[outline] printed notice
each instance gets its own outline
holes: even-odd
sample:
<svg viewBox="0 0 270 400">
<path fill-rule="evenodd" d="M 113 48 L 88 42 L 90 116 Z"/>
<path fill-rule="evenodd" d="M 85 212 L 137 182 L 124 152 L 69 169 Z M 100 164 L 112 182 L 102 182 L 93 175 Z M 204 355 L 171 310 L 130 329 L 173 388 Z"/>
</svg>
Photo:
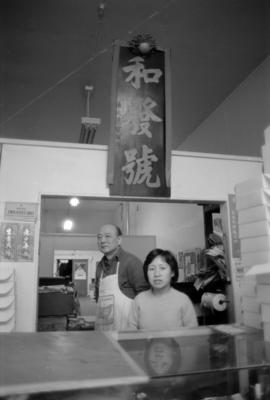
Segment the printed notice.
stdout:
<svg viewBox="0 0 270 400">
<path fill-rule="evenodd" d="M 9 219 L 29 221 L 35 221 L 37 218 L 38 203 L 28 203 L 10 202 L 6 202 L 5 207 L 5 219 Z"/>
</svg>

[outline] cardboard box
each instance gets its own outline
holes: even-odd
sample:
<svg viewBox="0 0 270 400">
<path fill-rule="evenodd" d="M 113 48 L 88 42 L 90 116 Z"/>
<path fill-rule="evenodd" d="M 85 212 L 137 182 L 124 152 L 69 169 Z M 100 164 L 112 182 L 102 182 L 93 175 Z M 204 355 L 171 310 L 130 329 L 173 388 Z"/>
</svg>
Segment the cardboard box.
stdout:
<svg viewBox="0 0 270 400">
<path fill-rule="evenodd" d="M 39 292 L 39 298 L 38 313 L 39 317 L 52 316 L 65 316 L 74 314 L 75 310 L 75 304 L 74 300 L 73 293 L 49 292 Z"/>
</svg>

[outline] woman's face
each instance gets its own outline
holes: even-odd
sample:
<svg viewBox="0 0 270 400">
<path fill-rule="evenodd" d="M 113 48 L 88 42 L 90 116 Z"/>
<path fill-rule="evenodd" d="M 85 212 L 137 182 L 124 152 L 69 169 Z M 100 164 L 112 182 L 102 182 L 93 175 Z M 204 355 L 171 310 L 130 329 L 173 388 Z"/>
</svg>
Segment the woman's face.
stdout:
<svg viewBox="0 0 270 400">
<path fill-rule="evenodd" d="M 153 259 L 151 263 L 148 266 L 147 274 L 149 282 L 153 290 L 157 292 L 161 292 L 165 291 L 170 287 L 171 283 L 171 279 L 174 275 L 169 264 L 168 265 L 162 257 L 158 256 L 157 257 Z"/>
</svg>

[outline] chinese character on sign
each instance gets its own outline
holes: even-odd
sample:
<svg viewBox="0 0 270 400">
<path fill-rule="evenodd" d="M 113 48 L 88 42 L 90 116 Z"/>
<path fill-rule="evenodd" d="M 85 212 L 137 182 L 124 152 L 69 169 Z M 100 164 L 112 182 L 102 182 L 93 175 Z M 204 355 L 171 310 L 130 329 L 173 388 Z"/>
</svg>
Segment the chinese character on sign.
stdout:
<svg viewBox="0 0 270 400">
<path fill-rule="evenodd" d="M 144 62 L 144 58 L 140 57 L 135 57 L 129 60 L 129 62 L 135 64 L 128 66 L 122 68 L 124 72 L 129 73 L 129 75 L 126 79 L 125 82 L 130 82 L 132 86 L 136 89 L 139 89 L 141 84 L 141 79 L 143 79 L 145 83 L 159 83 L 159 79 L 162 75 L 162 71 L 159 69 L 145 69 L 143 62 Z"/>
<path fill-rule="evenodd" d="M 150 98 L 146 97 L 142 102 L 141 108 L 140 119 L 139 127 L 140 127 L 139 131 L 136 133 L 139 135 L 143 135 L 144 133 L 147 137 L 152 138 L 152 134 L 149 129 L 150 125 L 150 120 L 154 121 L 155 122 L 160 122 L 163 120 L 160 118 L 152 112 L 152 109 L 158 104 Z"/>
<path fill-rule="evenodd" d="M 29 258 L 30 250 L 30 233 L 31 233 L 29 228 L 27 226 L 23 229 L 22 236 L 22 257 L 27 258 Z"/>
<path fill-rule="evenodd" d="M 153 108 L 158 104 L 148 96 L 144 99 L 140 98 L 133 99 L 129 102 L 126 101 L 118 105 L 117 116 L 119 128 L 121 132 L 128 131 L 132 135 L 146 135 L 148 138 L 152 138 L 152 133 L 150 130 L 150 123 L 151 121 L 159 123 L 164 120 L 157 115 L 153 113 Z"/>
<path fill-rule="evenodd" d="M 142 145 L 142 158 L 136 158 L 137 154 L 138 153 L 136 149 L 132 149 L 127 151 L 125 151 L 125 155 L 127 163 L 121 169 L 129 176 L 125 180 L 128 185 L 133 184 L 140 184 L 145 182 L 146 186 L 151 187 L 160 187 L 160 179 L 157 174 L 155 182 L 151 182 L 152 176 L 152 163 L 158 161 L 158 159 L 153 152 L 147 145 Z"/>
<path fill-rule="evenodd" d="M 1 223 L 1 242 L 0 240 L 1 249 L 0 256 L 1 260 L 6 260 L 15 261 L 16 259 L 17 253 L 16 255 L 17 249 L 17 236 L 18 226 L 17 224 L 9 223 Z"/>
<path fill-rule="evenodd" d="M 5 255 L 7 258 L 11 258 L 12 254 L 12 242 L 13 232 L 12 227 L 8 226 L 6 229 L 5 234 L 4 249 Z"/>
</svg>

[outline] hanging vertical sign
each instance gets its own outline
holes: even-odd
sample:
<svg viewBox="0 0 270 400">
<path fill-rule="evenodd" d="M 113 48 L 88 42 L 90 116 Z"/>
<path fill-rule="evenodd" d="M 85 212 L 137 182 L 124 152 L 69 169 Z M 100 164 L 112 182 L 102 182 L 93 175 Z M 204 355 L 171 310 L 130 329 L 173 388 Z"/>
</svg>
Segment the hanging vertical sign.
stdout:
<svg viewBox="0 0 270 400">
<path fill-rule="evenodd" d="M 240 258 L 241 256 L 241 248 L 239 235 L 238 220 L 238 216 L 236 206 L 236 198 L 235 194 L 229 194 L 228 197 L 229 211 L 229 215 L 231 230 L 231 237 L 232 257 L 235 258 Z"/>
<path fill-rule="evenodd" d="M 119 43 L 115 43 L 113 60 L 111 134 L 110 139 L 107 176 L 111 195 L 161 197 L 170 197 L 170 169 L 171 147 L 170 142 L 171 120 L 169 116 L 169 110 L 171 110 L 168 59 L 168 53 L 162 50 L 156 49 L 149 54 L 134 53 L 131 46 Z"/>
</svg>

